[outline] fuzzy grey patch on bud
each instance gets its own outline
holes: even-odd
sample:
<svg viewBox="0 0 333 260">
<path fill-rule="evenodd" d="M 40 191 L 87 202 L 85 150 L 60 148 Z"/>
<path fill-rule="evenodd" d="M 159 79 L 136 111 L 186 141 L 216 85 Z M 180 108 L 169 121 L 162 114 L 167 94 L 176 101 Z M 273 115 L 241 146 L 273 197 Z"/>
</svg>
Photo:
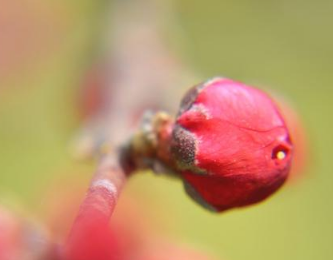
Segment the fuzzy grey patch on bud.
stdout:
<svg viewBox="0 0 333 260">
<path fill-rule="evenodd" d="M 172 155 L 175 159 L 179 167 L 183 169 L 188 169 L 193 167 L 195 161 L 196 149 L 196 142 L 195 138 L 190 132 L 185 129 L 181 127 L 176 125 L 173 131 L 172 136 L 173 134 L 173 139 L 171 145 L 171 149 Z"/>
<path fill-rule="evenodd" d="M 191 88 L 185 95 L 181 102 L 180 106 L 179 115 L 186 111 L 190 109 L 196 99 L 198 95 L 205 86 L 204 84 L 200 84 Z"/>
</svg>

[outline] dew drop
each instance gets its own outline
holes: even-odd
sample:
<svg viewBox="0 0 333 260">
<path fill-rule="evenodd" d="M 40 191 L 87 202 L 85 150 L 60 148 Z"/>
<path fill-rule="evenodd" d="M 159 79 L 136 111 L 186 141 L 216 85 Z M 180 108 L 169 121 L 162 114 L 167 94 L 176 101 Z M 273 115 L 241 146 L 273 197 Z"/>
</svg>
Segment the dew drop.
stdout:
<svg viewBox="0 0 333 260">
<path fill-rule="evenodd" d="M 275 159 L 280 161 L 284 160 L 287 156 L 288 154 L 288 150 L 289 152 L 288 148 L 287 148 L 282 145 L 279 145 L 273 149 L 272 154 L 272 159 Z"/>
<path fill-rule="evenodd" d="M 276 158 L 279 160 L 283 160 L 286 156 L 285 152 L 284 151 L 280 151 L 276 154 Z"/>
</svg>

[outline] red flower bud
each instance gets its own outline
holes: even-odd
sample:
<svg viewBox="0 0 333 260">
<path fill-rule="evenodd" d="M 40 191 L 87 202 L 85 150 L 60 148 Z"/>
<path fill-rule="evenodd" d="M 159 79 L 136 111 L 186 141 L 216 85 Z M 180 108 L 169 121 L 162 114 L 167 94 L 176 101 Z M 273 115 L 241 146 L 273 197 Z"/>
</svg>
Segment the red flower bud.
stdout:
<svg viewBox="0 0 333 260">
<path fill-rule="evenodd" d="M 182 101 L 180 111 L 176 120 L 172 135 L 171 151 L 184 181 L 186 190 L 191 197 L 204 206 L 215 211 L 223 211 L 231 208 L 244 206 L 261 201 L 278 189 L 284 182 L 288 174 L 292 156 L 292 145 L 286 125 L 273 101 L 262 91 L 228 79 L 217 78 L 192 88 Z"/>
</svg>

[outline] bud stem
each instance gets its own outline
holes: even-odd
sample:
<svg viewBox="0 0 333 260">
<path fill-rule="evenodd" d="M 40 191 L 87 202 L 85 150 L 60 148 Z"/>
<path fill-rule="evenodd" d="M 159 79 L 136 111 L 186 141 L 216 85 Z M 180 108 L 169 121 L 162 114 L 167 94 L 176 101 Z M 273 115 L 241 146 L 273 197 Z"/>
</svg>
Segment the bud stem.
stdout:
<svg viewBox="0 0 333 260">
<path fill-rule="evenodd" d="M 100 161 L 99 166 L 91 183 L 85 198 L 81 205 L 79 212 L 75 220 L 70 233 L 69 238 L 65 247 L 65 259 L 71 260 L 94 259 L 100 259 L 98 260 L 108 259 L 107 257 L 112 254 L 110 247 L 108 245 L 110 238 L 109 221 L 114 210 L 120 193 L 126 181 L 126 174 L 120 163 L 118 155 L 111 153 L 104 156 Z M 93 248 L 89 248 L 89 241 L 93 239 L 99 241 L 99 243 L 94 243 L 95 247 Z M 90 252 L 85 256 L 85 251 Z"/>
</svg>

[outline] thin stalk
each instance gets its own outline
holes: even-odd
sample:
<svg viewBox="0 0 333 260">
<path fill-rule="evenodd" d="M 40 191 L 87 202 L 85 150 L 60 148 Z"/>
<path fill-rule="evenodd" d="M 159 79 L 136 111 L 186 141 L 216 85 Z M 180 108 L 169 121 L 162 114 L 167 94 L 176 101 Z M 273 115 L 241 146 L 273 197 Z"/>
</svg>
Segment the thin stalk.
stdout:
<svg viewBox="0 0 333 260">
<path fill-rule="evenodd" d="M 90 184 L 90 186 L 73 225 L 69 238 L 65 247 L 64 258 L 70 260 L 80 260 L 97 259 L 99 260 L 114 259 L 116 252 L 113 247 L 113 238 L 109 228 L 109 220 L 114 210 L 120 193 L 126 181 L 126 174 L 121 166 L 117 155 L 113 154 L 109 154 L 101 159 L 99 166 Z"/>
</svg>

